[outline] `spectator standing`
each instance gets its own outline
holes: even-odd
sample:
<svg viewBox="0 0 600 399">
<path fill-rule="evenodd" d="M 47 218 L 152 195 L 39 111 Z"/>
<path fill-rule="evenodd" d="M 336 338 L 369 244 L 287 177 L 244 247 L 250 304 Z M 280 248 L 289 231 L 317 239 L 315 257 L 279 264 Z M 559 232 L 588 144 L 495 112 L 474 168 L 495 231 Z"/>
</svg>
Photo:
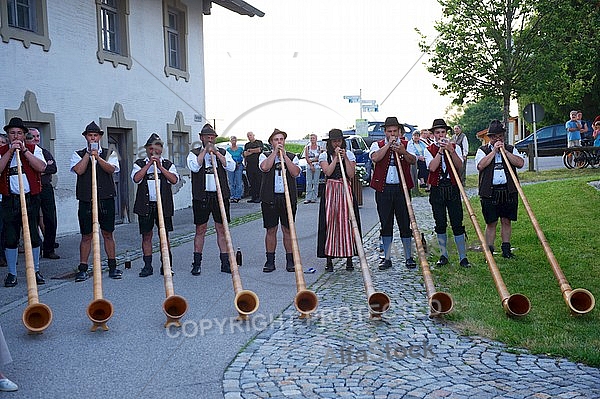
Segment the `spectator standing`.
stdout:
<svg viewBox="0 0 600 399">
<path fill-rule="evenodd" d="M 508 168 L 512 168 L 516 175 L 516 169 L 524 166 L 524 161 L 515 147 L 503 144 L 506 130 L 499 120 L 491 120 L 488 130 L 489 144 L 483 145 L 477 150 L 475 161 L 479 174 L 479 193 L 483 215 L 486 223 L 486 242 L 492 253 L 495 249 L 494 244 L 496 236 L 496 229 L 499 218 L 501 223 L 502 254 L 503 258 L 512 258 L 510 239 L 512 232 L 511 222 L 517 220 L 518 202 L 518 192 Z M 509 164 L 505 164 L 499 149 L 504 147 Z M 572 117 L 577 117 L 575 112 Z"/>
<path fill-rule="evenodd" d="M 5 255 L 7 260 L 8 272 L 4 283 L 6 287 L 13 287 L 17 285 L 17 269 L 18 245 L 22 227 L 22 220 L 17 156 L 18 155 L 22 165 L 23 189 L 27 199 L 27 212 L 36 281 L 38 285 L 45 284 L 45 280 L 39 270 L 39 261 L 41 240 L 39 234 L 38 225 L 40 208 L 41 172 L 45 169 L 46 165 L 40 146 L 25 143 L 25 136 L 28 131 L 21 118 L 15 117 L 4 127 L 4 131 L 7 133 L 9 144 L 0 147 L 0 192 L 2 196 L 2 211 L 5 239 Z"/>
<path fill-rule="evenodd" d="M 0 366 L 3 366 L 12 362 L 12 358 L 2 331 L 0 326 Z M 0 392 L 10 392 L 17 391 L 19 386 L 10 380 L 0 371 Z"/>
<path fill-rule="evenodd" d="M 407 151 L 415 155 L 417 159 L 416 164 L 410 167 L 416 167 L 417 171 L 417 177 L 419 184 L 420 188 L 428 188 L 427 182 L 428 174 L 429 172 L 425 160 L 425 152 L 427 147 L 421 139 L 420 131 L 414 131 L 412 135 L 412 140 L 408 142 L 407 147 Z"/>
<path fill-rule="evenodd" d="M 5 238 L 4 236 L 3 219 L 3 215 L 2 206 L 0 205 L 0 267 L 6 267 L 7 265 L 4 248 L 4 242 Z M 8 144 L 8 137 L 4 134 L 0 134 L 0 147 Z M 2 195 L 0 192 L 0 203 L 1 205 L 2 199 Z"/>
<path fill-rule="evenodd" d="M 358 203 L 352 194 L 350 180 L 355 176 L 356 159 L 354 153 L 346 150 L 346 138 L 340 129 L 331 129 L 327 140 L 326 151 L 319 155 L 319 162 L 326 177 L 325 189 L 320 201 L 317 246 L 317 256 L 321 258 L 326 257 L 326 272 L 333 272 L 333 258 L 346 258 L 346 270 L 350 271 L 354 269 L 352 259 L 355 252 L 355 244 L 343 179 L 339 156 L 342 155 L 347 181 L 347 188 L 352 198 L 353 208 L 357 223 L 360 230 L 360 219 Z"/>
<path fill-rule="evenodd" d="M 594 141 L 593 146 L 596 147 L 600 147 L 600 116 L 598 116 L 594 119 L 593 126 L 593 135 Z"/>
<path fill-rule="evenodd" d="M 581 146 L 581 131 L 582 127 L 581 123 L 577 119 L 577 111 L 570 111 L 570 120 L 565 123 L 565 128 L 567 131 L 567 147 L 576 147 Z"/>
<path fill-rule="evenodd" d="M 259 168 L 259 157 L 263 150 L 263 145 L 262 141 L 256 139 L 253 132 L 248 132 L 247 135 L 248 141 L 245 145 L 243 155 L 245 160 L 247 176 L 250 188 L 251 199 L 247 202 L 254 203 L 260 203 L 260 194 L 262 177 L 262 173 Z"/>
<path fill-rule="evenodd" d="M 441 253 L 436 265 L 441 266 L 448 264 L 449 260 L 447 248 L 447 229 L 449 216 L 451 226 L 459 256 L 459 264 L 464 267 L 471 267 L 466 255 L 466 249 L 465 228 L 463 224 L 463 211 L 460 193 L 450 162 L 454 165 L 456 171 L 460 171 L 463 157 L 459 146 L 455 143 L 449 141 L 446 135 L 450 128 L 443 119 L 434 119 L 431 130 L 436 141 L 425 150 L 425 159 L 430 172 L 429 177 L 429 183 L 431 187 L 429 198 L 435 223 L 435 230 Z"/>
<path fill-rule="evenodd" d="M 156 133 L 152 133 L 145 144 L 146 158 L 135 160 L 131 175 L 132 180 L 137 186 L 136 196 L 134 204 L 134 213 L 138 215 L 139 230 L 142 237 L 142 249 L 144 265 L 138 276 L 145 277 L 153 275 L 152 258 L 152 245 L 153 229 L 155 225 L 159 228 L 156 185 L 154 171 L 157 167 L 158 183 L 162 205 L 163 220 L 166 232 L 167 245 L 169 253 L 171 270 L 173 262 L 168 234 L 173 228 L 172 217 L 174 213 L 173 195 L 171 187 L 179 181 L 179 176 L 175 165 L 169 160 L 162 157 L 163 147 L 163 142 Z M 161 275 L 165 274 L 164 269 L 161 265 Z"/>
<path fill-rule="evenodd" d="M 588 134 L 590 130 L 587 124 L 587 122 L 582 120 L 583 119 L 583 115 L 581 111 L 577 111 L 577 120 L 578 122 L 581 126 L 580 131 L 580 135 L 582 140 L 587 139 L 592 136 Z"/>
<path fill-rule="evenodd" d="M 85 281 L 88 277 L 88 262 L 92 244 L 93 234 L 92 205 L 92 157 L 96 160 L 97 195 L 98 201 L 98 217 L 105 250 L 108 259 L 109 277 L 115 279 L 122 279 L 122 271 L 117 269 L 116 258 L 116 246 L 113 235 L 115 227 L 115 203 L 114 199 L 116 192 L 113 178 L 113 174 L 120 171 L 118 155 L 100 146 L 100 140 L 104 133 L 96 123 L 92 121 L 82 133 L 86 141 L 86 147 L 73 153 L 71 159 L 70 170 L 77 175 L 76 190 L 76 196 L 79 202 L 78 209 L 78 218 L 81 236 L 80 247 L 80 262 L 75 280 L 77 282 Z"/>
<path fill-rule="evenodd" d="M 374 172 L 370 184 L 372 188 L 376 190 L 375 197 L 381 228 L 381 233 L 384 250 L 384 260 L 379 269 L 384 270 L 393 267 L 390 258 L 391 246 L 393 239 L 393 226 L 395 218 L 399 228 L 405 257 L 405 267 L 410 268 L 416 268 L 416 263 L 412 256 L 412 233 L 406 200 L 404 195 L 399 173 L 403 173 L 405 178 L 408 190 L 412 189 L 414 185 L 410 173 L 410 165 L 416 163 L 416 157 L 407 151 L 407 141 L 403 138 L 404 128 L 398 121 L 396 117 L 387 117 L 383 126 L 386 138 L 382 140 L 373 142 L 370 148 L 370 158 L 375 163 Z M 400 166 L 395 162 L 400 159 Z"/>
<path fill-rule="evenodd" d="M 243 184 L 243 172 L 244 168 L 243 161 L 243 155 L 244 149 L 237 145 L 237 136 L 230 136 L 230 143 L 227 150 L 235 163 L 235 170 L 232 172 L 227 171 L 229 185 L 231 196 L 230 202 L 238 203 L 243 196 L 244 189 Z"/>
<path fill-rule="evenodd" d="M 304 149 L 304 156 L 307 162 L 306 169 L 306 194 L 304 203 L 315 203 L 317 199 L 319 181 L 321 169 L 319 158 L 322 151 L 321 150 L 317 143 L 317 134 L 310 134 L 309 142 Z"/>
<path fill-rule="evenodd" d="M 205 124 L 199 134 L 202 142 L 202 147 L 193 149 L 187 157 L 187 164 L 192 174 L 192 201 L 195 229 L 193 260 L 191 274 L 196 276 L 201 274 L 202 255 L 209 218 L 212 213 L 217 237 L 217 242 L 220 252 L 221 272 L 231 273 L 224 226 L 217 195 L 217 191 L 212 159 L 213 154 L 217 163 L 216 168 L 228 223 L 230 219 L 230 205 L 229 200 L 230 196 L 227 173 L 235 170 L 236 165 L 230 153 L 215 146 L 216 132 L 210 124 Z"/>
<path fill-rule="evenodd" d="M 52 154 L 47 149 L 40 147 L 47 165 L 41 176 L 42 189 L 40 195 L 40 205 L 42 216 L 42 222 L 41 224 L 43 236 L 42 257 L 50 259 L 60 259 L 59 255 L 55 253 L 56 242 L 57 220 L 56 207 L 54 189 L 52 185 L 52 175 L 57 173 L 57 169 L 55 160 Z M 40 133 L 38 129 L 34 128 L 29 128 L 27 135 L 27 143 L 40 146 Z"/>
<path fill-rule="evenodd" d="M 285 190 L 282 173 L 282 162 L 285 162 L 286 177 L 292 212 L 294 219 L 297 207 L 297 195 L 296 178 L 301 172 L 297 155 L 285 151 L 285 141 L 288 133 L 275 129 L 268 139 L 273 149 L 271 154 L 260 154 L 259 167 L 263 173 L 260 194 L 263 225 L 266 230 L 265 241 L 266 261 L 262 271 L 268 273 L 275 270 L 275 254 L 277 243 L 277 234 L 279 223 L 282 227 L 283 237 L 283 243 L 286 253 L 286 269 L 289 273 L 295 271 L 289 222 L 285 197 Z M 284 154 L 284 159 L 279 158 L 282 150 Z"/>
<path fill-rule="evenodd" d="M 467 137 L 460 125 L 455 125 L 453 129 L 454 134 L 451 140 L 460 148 L 462 155 L 462 167 L 458 169 L 460 176 L 461 181 L 464 186 L 466 179 L 466 175 L 467 161 L 469 149 L 469 145 Z"/>
</svg>

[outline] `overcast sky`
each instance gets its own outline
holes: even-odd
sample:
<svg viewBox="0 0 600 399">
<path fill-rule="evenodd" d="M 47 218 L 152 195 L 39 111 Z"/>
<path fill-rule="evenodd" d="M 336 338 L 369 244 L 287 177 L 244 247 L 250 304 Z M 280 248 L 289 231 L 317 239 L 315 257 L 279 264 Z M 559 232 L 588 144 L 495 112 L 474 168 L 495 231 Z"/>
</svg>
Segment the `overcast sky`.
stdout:
<svg viewBox="0 0 600 399">
<path fill-rule="evenodd" d="M 242 16 L 213 4 L 211 15 L 204 18 L 207 117 L 215 120 L 218 133 L 245 137 L 246 132 L 251 130 L 264 140 L 275 128 L 286 131 L 294 139 L 313 132 L 324 138 L 331 128 L 350 128 L 359 115 L 359 104 L 350 104 L 342 96 L 362 94 L 363 100 L 374 100 L 380 105 L 377 113 L 363 112 L 363 118 L 370 120 L 383 120 L 388 116 L 397 116 L 399 120 L 429 128 L 434 118 L 443 117 L 450 100 L 440 96 L 433 88 L 434 77 L 423 66 L 424 58 L 410 71 L 421 55 L 418 46 L 419 37 L 415 31 L 416 26 L 432 40 L 436 34 L 433 23 L 441 17 L 441 7 L 436 0 L 409 1 L 405 0 L 246 0 L 266 14 L 263 18 Z"/>
</svg>

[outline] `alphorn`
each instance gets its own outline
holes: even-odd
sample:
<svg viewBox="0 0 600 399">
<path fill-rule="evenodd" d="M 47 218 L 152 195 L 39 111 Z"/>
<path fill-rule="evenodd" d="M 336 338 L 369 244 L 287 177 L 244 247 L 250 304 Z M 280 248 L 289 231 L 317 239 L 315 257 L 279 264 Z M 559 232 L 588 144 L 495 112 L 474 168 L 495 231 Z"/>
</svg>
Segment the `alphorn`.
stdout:
<svg viewBox="0 0 600 399">
<path fill-rule="evenodd" d="M 90 155 L 91 161 L 92 197 L 92 212 L 93 234 L 92 239 L 93 261 L 93 299 L 88 306 L 86 312 L 88 317 L 93 323 L 90 331 L 95 331 L 100 328 L 105 331 L 109 329 L 105 323 L 113 316 L 113 307 L 110 301 L 103 298 L 102 287 L 102 277 L 100 247 L 100 234 L 98 210 L 97 177 L 97 161 L 95 157 Z"/>
<path fill-rule="evenodd" d="M 292 208 L 290 195 L 287 181 L 284 150 L 280 150 L 281 171 L 283 180 L 285 200 L 289 226 L 290 236 L 290 240 L 292 244 L 292 250 L 297 291 L 294 301 L 295 308 L 301 313 L 300 318 L 309 318 L 313 312 L 318 308 L 318 299 L 315 293 L 307 289 L 304 278 L 302 265 L 299 250 Z"/>
<path fill-rule="evenodd" d="M 236 259 L 225 208 L 223 195 L 221 189 L 220 181 L 217 170 L 216 156 L 211 153 L 211 160 L 213 168 L 213 173 L 215 180 L 217 195 L 227 247 L 233 286 L 235 296 L 234 299 L 234 305 L 238 314 L 238 320 L 247 320 L 250 314 L 255 313 L 259 306 L 259 297 L 252 291 L 243 289 L 242 283 Z"/>
<path fill-rule="evenodd" d="M 26 275 L 28 299 L 28 305 L 22 315 L 22 320 L 24 325 L 30 333 L 41 333 L 52 323 L 52 312 L 49 306 L 39 302 L 37 286 L 29 225 L 28 218 L 22 171 L 22 166 L 20 156 L 20 151 L 18 148 L 16 152 L 20 200 L 25 256 Z"/>
<path fill-rule="evenodd" d="M 492 254 L 488 246 L 484 235 L 480 227 L 475 214 L 458 173 L 453 163 L 449 161 L 451 169 L 460 191 L 462 197 L 469 214 L 471 221 L 475 229 L 482 247 L 487 263 L 498 293 L 500 297 L 503 308 L 508 316 L 519 317 L 527 315 L 530 311 L 531 305 L 529 300 L 525 295 L 517 293 L 511 295 L 508 291 Z M 450 154 L 445 150 L 446 157 L 450 160 Z"/>
<path fill-rule="evenodd" d="M 436 291 L 424 248 L 421 240 L 422 236 L 418 228 L 409 191 L 398 154 L 394 152 L 396 162 L 398 169 L 409 216 L 412 232 L 420 262 L 425 285 L 426 293 L 430 310 L 430 315 L 432 317 L 449 313 L 454 308 L 453 300 L 450 294 Z"/>
<path fill-rule="evenodd" d="M 354 210 L 354 206 L 347 179 L 346 173 L 343 164 L 343 156 L 338 152 L 338 157 L 340 165 L 344 188 L 345 196 L 350 218 L 355 244 L 359 258 L 367 299 L 371 319 L 381 319 L 383 313 L 389 309 L 390 305 L 390 298 L 386 293 L 375 291 L 372 281 L 366 257 L 362 243 L 362 239 Z"/>
<path fill-rule="evenodd" d="M 503 158 L 508 167 L 509 171 L 535 230 L 557 280 L 563 297 L 572 314 L 577 315 L 583 315 L 592 311 L 595 305 L 595 299 L 591 292 L 582 288 L 572 289 L 558 263 L 539 224 L 516 176 L 509 162 L 504 148 L 501 147 L 500 150 Z"/>
<path fill-rule="evenodd" d="M 168 244 L 164 218 L 158 173 L 158 167 L 156 161 L 154 161 L 154 173 L 155 187 L 157 202 L 157 212 L 159 227 L 159 235 L 164 282 L 166 296 L 162 307 L 167 319 L 164 326 L 166 328 L 171 325 L 181 327 L 180 320 L 187 311 L 188 305 L 186 300 L 181 296 L 175 295 L 174 291 L 170 261 L 169 245 Z"/>
</svg>

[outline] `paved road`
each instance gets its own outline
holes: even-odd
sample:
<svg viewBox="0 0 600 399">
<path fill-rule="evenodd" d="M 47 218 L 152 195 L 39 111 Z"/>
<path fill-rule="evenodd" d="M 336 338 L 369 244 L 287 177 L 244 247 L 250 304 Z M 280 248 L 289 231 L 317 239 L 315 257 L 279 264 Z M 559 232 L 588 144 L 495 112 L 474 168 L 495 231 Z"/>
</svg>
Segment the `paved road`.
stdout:
<svg viewBox="0 0 600 399">
<path fill-rule="evenodd" d="M 20 320 L 27 301 L 22 254 L 19 269 L 19 286 L 10 289 L 1 287 L 0 321 L 15 361 L 2 370 L 20 386 L 19 392 L 1 395 L 14 398 L 69 398 L 92 397 L 118 398 L 321 397 L 538 397 L 600 397 L 600 373 L 595 369 L 560 360 L 533 356 L 526 353 L 508 353 L 503 345 L 484 340 L 460 337 L 440 321 L 427 319 L 422 282 L 419 273 L 396 266 L 385 280 L 376 268 L 377 218 L 371 189 L 365 189 L 361 214 L 375 287 L 391 295 L 392 309 L 381 324 L 367 321 L 360 272 L 347 273 L 338 266 L 334 274 L 323 274 L 323 261 L 315 258 L 316 204 L 299 205 L 297 218 L 298 240 L 304 268 L 317 267 L 317 274 L 304 274 L 308 286 L 315 290 L 321 303 L 311 323 L 299 322 L 292 303 L 296 290 L 294 275 L 284 270 L 284 255 L 280 244 L 277 253 L 277 270 L 269 275 L 261 272 L 264 261 L 264 234 L 257 204 L 232 204 L 232 217 L 244 222 L 231 227 L 234 245 L 242 248 L 245 260 L 241 272 L 244 288 L 253 290 L 260 297 L 260 308 L 247 323 L 236 323 L 230 274 L 220 273 L 214 233 L 207 238 L 202 275 L 194 278 L 190 273 L 193 231 L 190 209 L 177 210 L 173 235 L 174 292 L 185 297 L 189 305 L 182 329 L 164 329 L 165 316 L 161 311 L 165 293 L 160 274 L 142 279 L 136 275 L 143 265 L 139 257 L 139 237 L 136 224 L 117 226 L 116 235 L 120 262 L 132 257 L 133 264 L 120 281 L 110 280 L 103 272 L 103 295 L 113 303 L 114 313 L 107 332 L 90 332 L 91 323 L 86 316 L 86 307 L 92 299 L 92 280 L 75 284 L 71 276 L 78 262 L 78 235 L 59 237 L 61 261 L 42 260 L 42 269 L 49 283 L 39 288 L 40 301 L 52 307 L 54 321 L 42 335 L 28 335 Z M 430 230 L 432 221 L 425 196 L 414 200 L 420 227 Z M 414 345 L 420 345 L 422 357 L 400 356 Z M 385 342 L 394 342 L 395 354 L 388 360 Z M 402 264 L 401 251 L 394 250 L 394 265 Z M 341 354 L 350 352 L 351 364 L 344 364 Z M 370 350 L 366 362 L 356 357 L 365 350 Z M 436 346 L 430 351 L 421 343 L 426 340 Z M 159 266 L 159 255 L 154 256 L 155 271 Z"/>
</svg>

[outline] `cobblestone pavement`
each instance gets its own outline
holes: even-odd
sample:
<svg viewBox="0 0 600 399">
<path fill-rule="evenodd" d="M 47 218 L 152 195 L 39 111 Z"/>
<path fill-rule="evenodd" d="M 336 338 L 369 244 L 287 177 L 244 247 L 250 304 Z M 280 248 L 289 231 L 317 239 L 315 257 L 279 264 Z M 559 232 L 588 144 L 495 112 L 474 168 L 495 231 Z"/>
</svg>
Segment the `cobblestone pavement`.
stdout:
<svg viewBox="0 0 600 399">
<path fill-rule="evenodd" d="M 359 269 L 348 273 L 341 262 L 335 265 L 335 272 L 323 275 L 311 288 L 318 294 L 320 306 L 310 321 L 299 320 L 297 311 L 291 305 L 270 325 L 256 336 L 232 362 L 224 373 L 223 388 L 225 398 L 345 398 L 600 398 L 600 370 L 565 360 L 534 355 L 483 338 L 462 336 L 446 325 L 443 318 L 429 318 L 421 271 L 405 269 L 399 239 L 395 239 L 392 259 L 394 267 L 384 272 L 378 270 L 378 231 L 376 227 L 366 235 L 364 242 L 375 290 L 388 293 L 392 300 L 391 309 L 385 313 L 382 321 L 369 321 L 362 276 Z M 412 200 L 421 230 L 431 231 L 433 226 L 425 226 L 429 217 L 419 221 L 419 214 L 431 213 L 426 197 Z"/>
</svg>

